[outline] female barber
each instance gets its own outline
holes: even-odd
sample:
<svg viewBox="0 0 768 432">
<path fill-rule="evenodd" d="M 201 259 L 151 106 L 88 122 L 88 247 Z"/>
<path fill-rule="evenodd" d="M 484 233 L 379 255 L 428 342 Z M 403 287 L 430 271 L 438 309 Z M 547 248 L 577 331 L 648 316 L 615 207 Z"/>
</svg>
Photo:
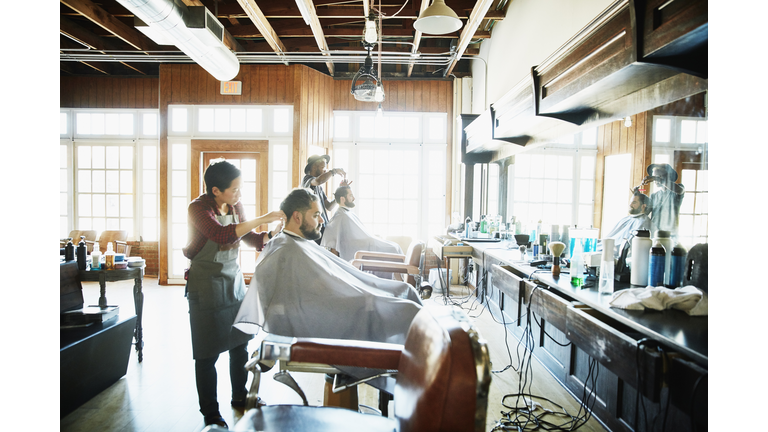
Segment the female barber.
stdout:
<svg viewBox="0 0 768 432">
<path fill-rule="evenodd" d="M 247 376 L 244 366 L 248 358 L 247 345 L 252 336 L 231 327 L 246 291 L 243 275 L 237 263 L 240 239 L 261 251 L 265 242 L 280 230 L 282 222 L 271 232 L 252 232 L 257 226 L 284 219 L 282 211 L 275 211 L 251 220 L 246 220 L 240 200 L 241 192 L 241 171 L 229 162 L 222 160 L 212 163 L 205 171 L 204 177 L 206 193 L 193 200 L 188 207 L 189 243 L 183 250 L 184 255 L 192 261 L 187 274 L 186 293 L 189 305 L 191 335 L 197 388 L 200 408 L 206 425 L 215 424 L 226 428 L 226 424 L 219 411 L 217 396 L 217 377 L 215 365 L 220 353 L 229 350 L 229 365 L 232 396 L 231 405 L 235 407 L 244 406 L 247 392 L 246 386 Z"/>
</svg>

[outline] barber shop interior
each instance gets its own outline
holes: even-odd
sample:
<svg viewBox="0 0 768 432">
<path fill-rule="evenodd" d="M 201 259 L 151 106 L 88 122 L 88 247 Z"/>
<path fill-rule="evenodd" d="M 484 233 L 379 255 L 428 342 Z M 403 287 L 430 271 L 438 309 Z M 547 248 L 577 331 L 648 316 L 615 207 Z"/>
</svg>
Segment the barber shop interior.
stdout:
<svg viewBox="0 0 768 432">
<path fill-rule="evenodd" d="M 747 392 L 761 380 L 745 362 L 754 343 L 751 320 L 766 296 L 733 274 L 736 260 L 759 267 L 759 249 L 747 243 L 762 232 L 759 213 L 737 203 L 764 159 L 749 130 L 736 126 L 746 112 L 728 96 L 749 98 L 749 87 L 725 89 L 726 69 L 755 54 L 733 39 L 713 45 L 714 90 L 709 89 L 708 1 L 701 0 L 290 0 L 61 0 L 58 14 L 48 12 L 60 25 L 57 99 L 52 91 L 44 141 L 59 127 L 59 153 L 44 151 L 43 209 L 34 221 L 46 231 L 38 246 L 59 235 L 59 302 L 42 286 L 36 286 L 47 307 L 60 309 L 59 367 L 50 366 L 55 340 L 47 341 L 40 365 L 27 354 L 19 359 L 41 382 L 33 386 L 19 373 L 20 403 L 54 397 L 59 407 L 20 415 L 20 427 L 37 418 L 62 431 L 166 432 L 267 431 L 691 431 L 753 430 L 754 415 L 740 416 L 727 407 L 709 407 L 709 396 L 730 395 L 727 405 L 753 400 Z M 714 382 L 708 378 L 709 241 L 715 243 L 715 292 Z M 717 34 L 741 31 L 741 25 L 718 26 L 724 19 L 744 20 L 744 28 L 760 29 L 760 7 L 749 13 L 720 6 L 714 12 Z M 45 264 L 45 285 L 56 283 L 54 268 Z M 7 328 L 23 326 L 21 314 Z M 29 306 L 29 290 L 17 302 Z M 749 122 L 761 124 L 755 108 Z M 748 323 L 727 326 L 731 317 Z M 37 334 L 50 334 L 48 321 Z"/>
</svg>

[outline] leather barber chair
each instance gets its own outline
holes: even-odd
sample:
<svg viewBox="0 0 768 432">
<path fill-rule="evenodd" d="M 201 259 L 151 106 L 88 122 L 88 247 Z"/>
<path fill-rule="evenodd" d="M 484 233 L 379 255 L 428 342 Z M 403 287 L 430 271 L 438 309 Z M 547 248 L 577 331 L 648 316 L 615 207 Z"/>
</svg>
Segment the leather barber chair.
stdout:
<svg viewBox="0 0 768 432">
<path fill-rule="evenodd" d="M 420 241 L 415 241 L 410 244 L 405 255 L 391 253 L 368 251 L 360 251 L 356 252 L 355 257 L 350 264 L 363 271 L 390 272 L 401 275 L 402 280 L 414 286 L 419 292 L 422 299 L 431 298 L 432 288 L 422 275 L 424 274 L 425 256 L 426 249 L 424 243 Z"/>
<path fill-rule="evenodd" d="M 489 352 L 486 344 L 463 311 L 449 308 L 423 308 L 413 320 L 404 345 L 332 339 L 292 338 L 289 344 L 266 346 L 262 344 L 262 357 L 300 362 L 340 365 L 387 370 L 397 370 L 394 392 L 394 418 L 358 412 L 342 408 L 301 405 L 276 405 L 258 406 L 247 411 L 231 430 L 243 432 L 264 431 L 310 431 L 314 432 L 339 431 L 461 432 L 485 430 L 488 395 L 491 378 Z M 225 430 L 212 425 L 203 430 L 209 432 Z"/>
</svg>

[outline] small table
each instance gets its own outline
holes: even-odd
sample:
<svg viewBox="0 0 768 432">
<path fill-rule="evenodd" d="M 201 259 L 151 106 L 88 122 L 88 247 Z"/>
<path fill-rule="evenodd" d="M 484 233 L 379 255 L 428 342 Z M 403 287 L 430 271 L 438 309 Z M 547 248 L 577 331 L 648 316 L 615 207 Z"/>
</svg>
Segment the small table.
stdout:
<svg viewBox="0 0 768 432">
<path fill-rule="evenodd" d="M 143 361 L 143 351 L 142 317 L 143 303 L 144 298 L 142 290 L 142 283 L 145 266 L 141 267 L 130 267 L 125 269 L 101 270 L 93 270 L 89 268 L 85 270 L 80 270 L 79 274 L 81 281 L 98 281 L 100 285 L 99 307 L 103 308 L 107 307 L 106 290 L 106 281 L 135 280 L 133 293 L 136 317 L 136 327 L 134 332 L 135 344 L 139 362 Z"/>
</svg>

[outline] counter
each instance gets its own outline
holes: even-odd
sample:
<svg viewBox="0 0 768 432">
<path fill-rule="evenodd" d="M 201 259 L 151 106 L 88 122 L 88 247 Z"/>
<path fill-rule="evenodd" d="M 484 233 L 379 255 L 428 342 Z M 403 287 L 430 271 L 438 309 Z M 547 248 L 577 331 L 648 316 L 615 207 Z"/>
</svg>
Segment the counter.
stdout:
<svg viewBox="0 0 768 432">
<path fill-rule="evenodd" d="M 585 288 L 570 285 L 569 269 L 563 268 L 559 277 L 554 279 L 550 271 L 528 266 L 531 255 L 524 256 L 516 249 L 507 249 L 503 242 L 468 242 L 473 248 L 472 257 L 475 265 L 474 284 L 478 298 L 500 322 L 504 322 L 509 332 L 519 340 L 534 341 L 530 351 L 576 399 L 581 400 L 585 391 L 595 390 L 598 399 L 592 411 L 609 429 L 631 431 L 644 428 L 643 419 L 637 420 L 638 410 L 641 416 L 669 415 L 672 430 L 692 430 L 694 422 L 706 429 L 707 419 L 708 317 L 691 316 L 680 310 L 651 311 L 622 310 L 610 307 L 611 295 L 598 293 L 596 285 Z M 591 385 L 597 389 L 589 389 L 588 380 L 591 361 L 599 364 L 599 381 Z M 640 395 L 647 409 L 636 410 L 636 394 Z M 615 291 L 630 288 L 630 284 L 615 282 Z M 635 421 L 642 423 L 636 428 Z"/>
</svg>

